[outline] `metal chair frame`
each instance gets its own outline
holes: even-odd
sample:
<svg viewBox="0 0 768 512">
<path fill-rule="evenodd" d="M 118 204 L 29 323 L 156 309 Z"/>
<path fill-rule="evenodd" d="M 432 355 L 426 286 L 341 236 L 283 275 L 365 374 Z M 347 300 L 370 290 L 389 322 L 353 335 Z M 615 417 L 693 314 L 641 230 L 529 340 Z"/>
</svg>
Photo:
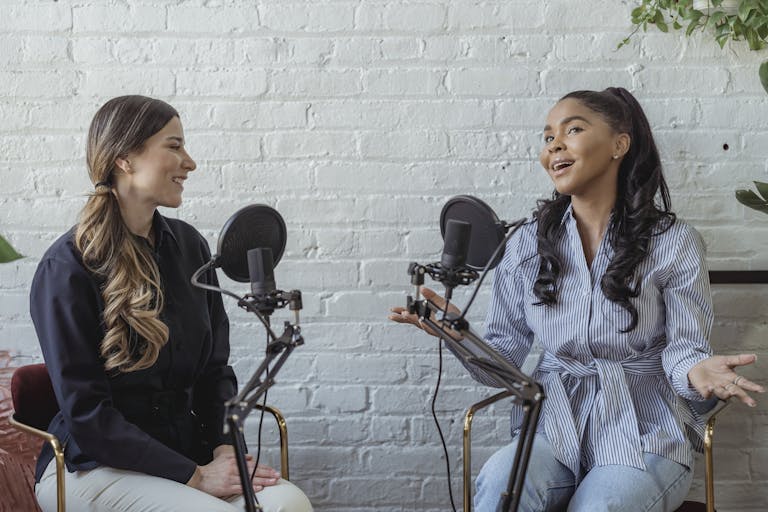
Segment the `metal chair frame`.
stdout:
<svg viewBox="0 0 768 512">
<path fill-rule="evenodd" d="M 474 404 L 469 407 L 464 417 L 463 438 L 463 512 L 472 512 L 472 485 L 471 462 L 471 432 L 473 420 L 477 412 L 513 394 L 508 391 L 503 391 Z M 713 443 L 714 437 L 714 429 L 717 417 L 731 402 L 726 401 L 709 416 L 705 428 L 704 444 L 705 464 L 705 472 L 706 512 L 715 512 Z"/>
<path fill-rule="evenodd" d="M 41 439 L 50 444 L 53 450 L 56 467 L 57 512 L 66 512 L 65 493 L 65 472 L 64 449 L 56 436 L 20 421 L 15 413 L 8 419 L 11 425 L 21 431 Z M 279 431 L 281 463 L 280 473 L 283 479 L 289 480 L 288 432 L 285 418 L 279 409 L 269 405 L 255 404 L 254 408 L 267 412 L 274 417 Z M 19 400 L 26 400 L 30 397 L 14 397 Z"/>
</svg>

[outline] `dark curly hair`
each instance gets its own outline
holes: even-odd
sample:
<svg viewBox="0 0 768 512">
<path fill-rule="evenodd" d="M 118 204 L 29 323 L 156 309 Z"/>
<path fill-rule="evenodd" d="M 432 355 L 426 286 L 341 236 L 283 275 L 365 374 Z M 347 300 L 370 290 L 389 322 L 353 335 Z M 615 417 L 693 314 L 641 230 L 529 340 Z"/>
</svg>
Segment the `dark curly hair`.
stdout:
<svg viewBox="0 0 768 512">
<path fill-rule="evenodd" d="M 618 133 L 627 133 L 630 137 L 630 147 L 619 167 L 617 194 L 611 221 L 608 227 L 608 239 L 614 254 L 601 281 L 602 292 L 608 299 L 624 308 L 631 316 L 630 324 L 620 332 L 631 332 L 638 325 L 638 311 L 629 299 L 639 296 L 641 289 L 641 280 L 636 274 L 636 269 L 647 256 L 652 236 L 665 231 L 674 224 L 676 217 L 671 210 L 669 192 L 663 176 L 659 154 L 647 119 L 640 105 L 630 92 L 622 88 L 609 88 L 603 91 L 577 91 L 569 93 L 559 100 L 574 99 L 600 116 Z M 538 300 L 537 305 L 553 305 L 557 302 L 558 278 L 563 266 L 554 246 L 561 235 L 561 220 L 571 201 L 570 196 L 560 194 L 555 190 L 551 199 L 538 200 L 534 217 L 538 222 L 537 230 L 538 252 L 540 262 L 538 274 L 533 291 Z"/>
</svg>

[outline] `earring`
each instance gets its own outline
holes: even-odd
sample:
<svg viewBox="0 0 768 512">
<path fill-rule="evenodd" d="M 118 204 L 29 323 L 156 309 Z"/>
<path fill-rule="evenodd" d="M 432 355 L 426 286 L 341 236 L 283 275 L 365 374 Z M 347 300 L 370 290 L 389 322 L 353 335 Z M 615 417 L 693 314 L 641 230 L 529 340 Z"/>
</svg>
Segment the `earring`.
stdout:
<svg viewBox="0 0 768 512">
<path fill-rule="evenodd" d="M 615 159 L 613 160 L 618 159 L 618 155 L 613 155 L 612 158 Z"/>
</svg>

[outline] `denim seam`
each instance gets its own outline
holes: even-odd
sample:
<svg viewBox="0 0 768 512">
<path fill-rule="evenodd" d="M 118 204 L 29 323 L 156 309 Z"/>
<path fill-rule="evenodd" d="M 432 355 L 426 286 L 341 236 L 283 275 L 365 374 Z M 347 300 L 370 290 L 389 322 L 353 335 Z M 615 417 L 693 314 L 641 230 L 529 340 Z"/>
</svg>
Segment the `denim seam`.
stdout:
<svg viewBox="0 0 768 512">
<path fill-rule="evenodd" d="M 684 468 L 676 479 L 656 497 L 654 501 L 647 507 L 644 509 L 647 511 L 651 510 L 663 497 L 667 495 L 670 490 L 677 486 L 690 470 L 691 469 Z"/>
</svg>

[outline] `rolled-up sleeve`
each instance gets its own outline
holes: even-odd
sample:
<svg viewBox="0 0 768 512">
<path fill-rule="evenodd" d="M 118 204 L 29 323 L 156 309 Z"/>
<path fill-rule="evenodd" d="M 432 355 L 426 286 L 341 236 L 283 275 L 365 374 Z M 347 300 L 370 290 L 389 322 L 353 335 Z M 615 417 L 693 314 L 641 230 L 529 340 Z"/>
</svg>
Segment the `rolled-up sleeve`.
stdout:
<svg viewBox="0 0 768 512">
<path fill-rule="evenodd" d="M 675 391 L 682 397 L 691 400 L 698 401 L 705 400 L 689 383 L 688 374 L 693 366 L 712 355 L 712 351 L 709 341 L 713 320 L 713 312 L 708 272 L 705 261 L 705 249 L 700 234 L 688 226 L 684 226 L 673 261 L 670 276 L 663 290 L 663 297 L 666 309 L 666 330 L 667 346 L 662 354 L 663 367 Z"/>
</svg>

